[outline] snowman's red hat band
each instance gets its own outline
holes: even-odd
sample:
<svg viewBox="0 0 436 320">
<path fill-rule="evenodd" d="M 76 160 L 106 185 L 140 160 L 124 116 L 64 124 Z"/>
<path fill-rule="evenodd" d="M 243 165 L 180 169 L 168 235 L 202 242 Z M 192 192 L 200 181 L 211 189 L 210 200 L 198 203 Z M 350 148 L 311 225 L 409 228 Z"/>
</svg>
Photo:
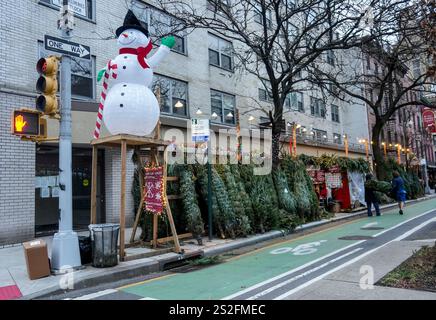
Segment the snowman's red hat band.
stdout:
<svg viewBox="0 0 436 320">
<path fill-rule="evenodd" d="M 137 55 L 137 58 L 139 63 L 144 69 L 149 67 L 145 60 L 145 59 L 152 49 L 152 44 L 150 40 L 148 44 L 146 47 L 130 48 L 122 48 L 119 50 L 119 54 L 132 54 Z"/>
</svg>

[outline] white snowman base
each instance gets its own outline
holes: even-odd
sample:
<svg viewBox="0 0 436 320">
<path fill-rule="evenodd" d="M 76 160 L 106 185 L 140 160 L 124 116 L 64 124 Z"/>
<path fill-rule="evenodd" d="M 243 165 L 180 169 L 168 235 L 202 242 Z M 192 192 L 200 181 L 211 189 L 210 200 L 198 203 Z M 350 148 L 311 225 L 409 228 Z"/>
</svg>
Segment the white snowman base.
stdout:
<svg viewBox="0 0 436 320">
<path fill-rule="evenodd" d="M 103 112 L 103 117 L 106 127 L 110 133 L 114 135 L 119 134 L 128 134 L 132 135 L 143 136 L 151 134 L 155 128 L 159 119 L 160 110 L 157 99 L 149 88 L 143 85 L 129 83 L 125 84 L 120 83 L 111 87 L 107 95 Z"/>
</svg>

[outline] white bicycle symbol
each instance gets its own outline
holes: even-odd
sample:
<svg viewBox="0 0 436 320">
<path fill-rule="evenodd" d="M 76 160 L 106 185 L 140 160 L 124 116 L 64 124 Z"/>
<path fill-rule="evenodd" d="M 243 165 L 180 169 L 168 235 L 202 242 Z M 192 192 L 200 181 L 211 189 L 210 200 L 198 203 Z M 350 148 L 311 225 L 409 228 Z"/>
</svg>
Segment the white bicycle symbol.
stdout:
<svg viewBox="0 0 436 320">
<path fill-rule="evenodd" d="M 289 252 L 294 255 L 306 255 L 311 254 L 317 251 L 319 249 L 315 248 L 319 246 L 323 243 L 327 241 L 328 240 L 319 240 L 321 241 L 312 242 L 304 244 L 302 244 L 294 248 L 290 247 L 284 247 L 276 249 L 270 252 L 270 254 L 274 254 L 275 255 L 279 254 L 290 253 Z"/>
</svg>

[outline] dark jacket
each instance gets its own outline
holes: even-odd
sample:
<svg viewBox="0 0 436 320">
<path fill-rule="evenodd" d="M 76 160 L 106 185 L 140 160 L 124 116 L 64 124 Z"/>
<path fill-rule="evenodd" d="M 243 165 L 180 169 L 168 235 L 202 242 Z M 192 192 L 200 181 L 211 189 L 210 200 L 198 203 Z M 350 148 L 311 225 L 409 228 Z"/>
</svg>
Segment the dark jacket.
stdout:
<svg viewBox="0 0 436 320">
<path fill-rule="evenodd" d="M 379 199 L 374 189 L 373 189 L 369 187 L 365 184 L 365 202 L 369 202 L 373 203 L 375 202 L 379 202 Z"/>
</svg>

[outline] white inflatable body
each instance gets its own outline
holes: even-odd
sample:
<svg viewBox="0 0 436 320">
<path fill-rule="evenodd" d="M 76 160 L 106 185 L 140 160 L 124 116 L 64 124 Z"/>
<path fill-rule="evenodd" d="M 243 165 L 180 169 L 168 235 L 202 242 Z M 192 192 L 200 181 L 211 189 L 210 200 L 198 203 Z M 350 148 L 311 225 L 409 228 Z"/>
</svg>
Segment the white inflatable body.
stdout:
<svg viewBox="0 0 436 320">
<path fill-rule="evenodd" d="M 153 69 L 157 64 L 170 50 L 168 47 L 162 45 L 156 53 L 149 59 L 144 59 L 149 67 L 143 69 L 138 60 L 138 56 L 134 54 L 121 54 L 111 61 L 111 65 L 117 64 L 116 74 L 116 78 L 110 77 L 108 90 L 103 111 L 103 120 L 107 128 L 111 134 L 129 134 L 141 136 L 148 135 L 153 131 L 159 119 L 160 111 L 158 101 L 149 87 L 152 83 L 153 77 Z M 118 44 L 120 48 L 132 48 L 145 47 L 150 40 L 140 31 L 133 29 L 128 29 L 122 33 L 118 39 Z"/>
</svg>

